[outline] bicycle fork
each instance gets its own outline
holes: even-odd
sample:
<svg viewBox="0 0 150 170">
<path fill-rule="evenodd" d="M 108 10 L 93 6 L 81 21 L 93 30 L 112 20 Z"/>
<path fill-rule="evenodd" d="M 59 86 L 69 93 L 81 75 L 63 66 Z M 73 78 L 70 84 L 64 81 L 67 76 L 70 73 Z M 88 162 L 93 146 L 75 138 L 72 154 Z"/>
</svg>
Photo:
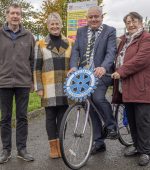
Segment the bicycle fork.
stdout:
<svg viewBox="0 0 150 170">
<path fill-rule="evenodd" d="M 80 106 L 77 110 L 77 116 L 75 125 L 74 134 L 75 137 L 81 137 L 79 138 L 83 137 L 86 127 L 89 115 L 90 105 L 89 99 L 88 101 L 86 98 L 86 102 L 87 106 L 86 107 L 85 120 L 83 129 L 81 133 L 78 133 L 77 130 L 79 122 L 80 114 Z"/>
</svg>

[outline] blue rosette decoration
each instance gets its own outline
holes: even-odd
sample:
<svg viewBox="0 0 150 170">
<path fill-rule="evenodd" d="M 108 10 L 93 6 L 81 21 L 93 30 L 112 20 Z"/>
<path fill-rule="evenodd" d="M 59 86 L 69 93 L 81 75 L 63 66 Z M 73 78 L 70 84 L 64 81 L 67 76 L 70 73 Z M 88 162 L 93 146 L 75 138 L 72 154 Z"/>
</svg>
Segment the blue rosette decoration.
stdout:
<svg viewBox="0 0 150 170">
<path fill-rule="evenodd" d="M 78 101 L 81 102 L 85 100 L 89 96 L 93 93 L 96 88 L 96 86 L 98 83 L 98 78 L 95 77 L 93 71 L 85 68 L 78 68 L 80 69 L 76 71 L 71 74 L 66 80 L 64 84 L 64 91 L 66 96 L 72 100 Z"/>
</svg>

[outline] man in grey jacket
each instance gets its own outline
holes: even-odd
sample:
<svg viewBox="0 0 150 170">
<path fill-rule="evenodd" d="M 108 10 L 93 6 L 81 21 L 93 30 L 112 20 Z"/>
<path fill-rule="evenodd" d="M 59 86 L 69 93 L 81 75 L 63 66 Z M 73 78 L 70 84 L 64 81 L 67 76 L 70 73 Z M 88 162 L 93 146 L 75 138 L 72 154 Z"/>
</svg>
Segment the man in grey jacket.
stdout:
<svg viewBox="0 0 150 170">
<path fill-rule="evenodd" d="M 1 119 L 1 138 L 2 142 L 3 150 L 0 156 L 0 164 L 7 162 L 11 157 L 12 140 L 11 137 L 12 133 L 11 126 L 12 108 L 13 102 L 13 96 L 15 96 L 16 110 L 16 144 L 18 153 L 17 157 L 21 158 L 26 161 L 34 161 L 33 157 L 27 152 L 26 147 L 27 136 L 28 132 L 27 109 L 29 97 L 29 93 L 32 85 L 33 80 L 32 71 L 33 73 L 34 49 L 34 38 L 30 32 L 26 30 L 21 24 L 22 11 L 20 6 L 17 4 L 12 4 L 7 8 L 6 13 L 6 22 L 0 31 L 0 87 L 1 109 L 2 116 Z"/>
<path fill-rule="evenodd" d="M 105 76 L 105 73 L 112 73 L 113 69 L 113 65 L 116 53 L 116 32 L 115 28 L 109 26 L 102 23 L 103 19 L 102 9 L 97 6 L 93 7 L 89 8 L 87 15 L 87 26 L 78 29 L 75 44 L 73 48 L 71 57 L 70 66 L 71 68 L 68 74 L 76 70 L 79 66 L 83 67 L 84 66 L 94 69 L 94 73 L 96 77 L 99 77 L 97 88 L 91 98 L 100 112 L 102 113 L 105 120 L 105 123 L 108 130 L 108 138 L 117 138 L 117 132 L 115 120 L 112 113 L 112 109 L 110 104 L 107 100 L 105 96 L 107 90 L 112 81 L 110 77 Z M 104 139 L 101 132 L 102 128 L 101 122 L 97 114 L 92 110 L 91 117 L 93 122 L 94 130 L 94 144 L 92 150 L 92 154 L 107 150 L 105 146 Z"/>
</svg>

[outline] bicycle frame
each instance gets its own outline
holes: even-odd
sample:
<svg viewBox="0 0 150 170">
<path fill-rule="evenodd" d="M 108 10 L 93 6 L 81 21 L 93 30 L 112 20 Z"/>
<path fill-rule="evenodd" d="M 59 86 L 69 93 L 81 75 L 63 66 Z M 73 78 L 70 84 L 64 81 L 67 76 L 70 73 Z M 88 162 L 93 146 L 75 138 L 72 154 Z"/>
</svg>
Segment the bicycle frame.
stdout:
<svg viewBox="0 0 150 170">
<path fill-rule="evenodd" d="M 102 123 L 102 126 L 106 125 L 105 124 L 103 115 L 101 114 L 91 99 L 91 98 L 86 99 L 89 100 L 89 101 L 91 105 L 94 109 L 98 115 Z"/>
<path fill-rule="evenodd" d="M 85 131 L 86 126 L 88 119 L 89 114 L 90 106 L 89 100 L 85 100 L 87 101 L 87 105 L 86 116 L 83 130 L 81 134 L 77 134 L 77 132 L 76 131 L 78 126 L 80 113 L 80 108 L 78 108 L 77 117 L 74 131 L 74 135 L 77 137 L 82 137 Z"/>
<path fill-rule="evenodd" d="M 90 97 L 89 98 L 85 100 L 85 101 L 80 104 L 84 105 L 86 103 L 87 104 L 86 107 L 87 107 L 86 112 L 85 121 L 82 133 L 80 134 L 77 133 L 77 129 L 79 121 L 80 113 L 80 108 L 78 108 L 77 117 L 75 125 L 74 134 L 76 137 L 82 137 L 84 134 L 86 127 L 86 126 L 88 119 L 90 111 L 90 104 L 92 106 L 98 115 L 102 123 L 102 127 L 103 126 L 105 125 L 104 121 L 104 117 L 102 115 L 98 110 L 94 103 L 92 101 Z"/>
</svg>

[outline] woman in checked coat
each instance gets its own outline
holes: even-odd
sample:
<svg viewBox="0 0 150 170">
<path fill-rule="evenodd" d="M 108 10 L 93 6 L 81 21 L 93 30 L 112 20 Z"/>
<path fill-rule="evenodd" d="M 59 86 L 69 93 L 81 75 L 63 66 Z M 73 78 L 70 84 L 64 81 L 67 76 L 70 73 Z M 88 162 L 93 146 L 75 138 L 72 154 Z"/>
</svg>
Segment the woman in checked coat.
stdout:
<svg viewBox="0 0 150 170">
<path fill-rule="evenodd" d="M 60 125 L 63 115 L 68 107 L 68 102 L 67 98 L 64 94 L 63 87 L 66 76 L 69 69 L 69 62 L 71 51 L 71 42 L 65 37 L 61 34 L 62 24 L 62 20 L 59 14 L 53 11 L 48 17 L 47 21 L 47 25 L 49 33 L 46 38 L 37 42 L 35 49 L 35 54 L 36 52 L 35 58 L 34 77 L 34 81 L 35 89 L 37 93 L 41 98 L 41 106 L 45 107 L 46 115 L 46 129 L 48 137 L 50 148 L 50 158 L 57 158 L 61 157 L 59 141 L 58 136 Z"/>
</svg>

